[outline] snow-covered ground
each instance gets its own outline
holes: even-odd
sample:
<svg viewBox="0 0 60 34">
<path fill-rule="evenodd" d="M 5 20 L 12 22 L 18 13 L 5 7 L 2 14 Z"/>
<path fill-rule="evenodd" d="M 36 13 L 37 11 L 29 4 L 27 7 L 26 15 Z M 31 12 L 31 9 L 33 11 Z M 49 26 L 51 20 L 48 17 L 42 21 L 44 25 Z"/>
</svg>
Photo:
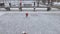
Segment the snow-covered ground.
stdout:
<svg viewBox="0 0 60 34">
<path fill-rule="evenodd" d="M 60 34 L 60 13 L 39 13 L 41 12 L 35 13 L 29 13 L 29 15 L 26 19 L 25 13 L 17 12 L 19 13 L 6 13 L 5 11 L 5 14 L 1 16 L 0 17 L 0 34 L 22 34 L 23 31 L 25 31 L 29 34 Z"/>
</svg>

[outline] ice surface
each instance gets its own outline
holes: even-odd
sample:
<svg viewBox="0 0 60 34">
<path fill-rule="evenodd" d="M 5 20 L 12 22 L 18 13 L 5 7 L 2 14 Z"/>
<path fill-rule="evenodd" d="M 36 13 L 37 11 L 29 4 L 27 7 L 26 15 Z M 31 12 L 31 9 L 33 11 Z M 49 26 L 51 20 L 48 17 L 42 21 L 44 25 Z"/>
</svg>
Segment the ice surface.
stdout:
<svg viewBox="0 0 60 34">
<path fill-rule="evenodd" d="M 5 13 L 6 12 L 1 13 L 3 12 L 0 12 L 0 16 L 4 15 Z"/>
<path fill-rule="evenodd" d="M 60 34 L 60 14 L 58 13 L 29 13 L 29 15 L 26 19 L 25 13 L 7 13 L 3 15 L 0 17 L 0 34 L 22 34 L 23 31 L 25 31 L 29 34 Z"/>
</svg>

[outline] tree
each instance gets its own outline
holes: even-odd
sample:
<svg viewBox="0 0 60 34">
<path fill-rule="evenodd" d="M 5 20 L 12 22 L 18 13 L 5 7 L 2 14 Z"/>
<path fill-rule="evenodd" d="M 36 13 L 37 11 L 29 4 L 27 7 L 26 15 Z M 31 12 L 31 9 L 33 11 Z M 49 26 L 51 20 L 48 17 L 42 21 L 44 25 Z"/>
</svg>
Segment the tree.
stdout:
<svg viewBox="0 0 60 34">
<path fill-rule="evenodd" d="M 43 3 L 44 4 L 45 4 L 47 0 L 35 0 L 37 1 L 37 5 L 39 8 L 39 2 L 42 1 Z"/>
<path fill-rule="evenodd" d="M 47 0 L 42 0 L 43 4 L 45 4 Z"/>
<path fill-rule="evenodd" d="M 37 7 L 39 7 L 39 4 L 40 0 L 36 0 L 37 2 Z"/>
</svg>

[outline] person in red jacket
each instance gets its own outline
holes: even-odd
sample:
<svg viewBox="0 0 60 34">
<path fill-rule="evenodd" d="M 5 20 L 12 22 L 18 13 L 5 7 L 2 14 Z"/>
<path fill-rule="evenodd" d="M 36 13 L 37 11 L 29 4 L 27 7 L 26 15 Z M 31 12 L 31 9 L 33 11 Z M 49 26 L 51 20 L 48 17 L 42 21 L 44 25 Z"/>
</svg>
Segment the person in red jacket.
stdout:
<svg viewBox="0 0 60 34">
<path fill-rule="evenodd" d="M 28 13 L 26 13 L 26 17 L 28 17 Z"/>
</svg>

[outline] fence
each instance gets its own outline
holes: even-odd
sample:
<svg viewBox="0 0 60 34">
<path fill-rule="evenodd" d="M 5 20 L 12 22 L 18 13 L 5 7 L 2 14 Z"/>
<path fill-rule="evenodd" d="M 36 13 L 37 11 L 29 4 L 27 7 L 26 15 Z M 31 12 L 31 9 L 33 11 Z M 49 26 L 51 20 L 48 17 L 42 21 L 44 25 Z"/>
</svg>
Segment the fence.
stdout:
<svg viewBox="0 0 60 34">
<path fill-rule="evenodd" d="M 50 6 L 48 4 L 47 5 L 43 5 L 43 3 L 40 3 L 39 6 L 38 6 L 36 1 L 19 1 L 20 0 L 16 1 L 16 0 L 13 1 L 12 0 L 3 0 L 3 1 L 1 0 L 1 3 L 0 3 L 0 8 L 5 8 L 6 10 L 10 11 L 10 8 L 19 8 L 19 10 L 21 10 L 22 11 L 22 8 L 34 8 L 34 11 L 35 11 L 35 8 L 49 8 L 47 9 L 48 11 L 50 10 Z M 41 5 L 42 4 L 42 5 Z M 49 9 L 49 10 L 48 10 Z"/>
</svg>

